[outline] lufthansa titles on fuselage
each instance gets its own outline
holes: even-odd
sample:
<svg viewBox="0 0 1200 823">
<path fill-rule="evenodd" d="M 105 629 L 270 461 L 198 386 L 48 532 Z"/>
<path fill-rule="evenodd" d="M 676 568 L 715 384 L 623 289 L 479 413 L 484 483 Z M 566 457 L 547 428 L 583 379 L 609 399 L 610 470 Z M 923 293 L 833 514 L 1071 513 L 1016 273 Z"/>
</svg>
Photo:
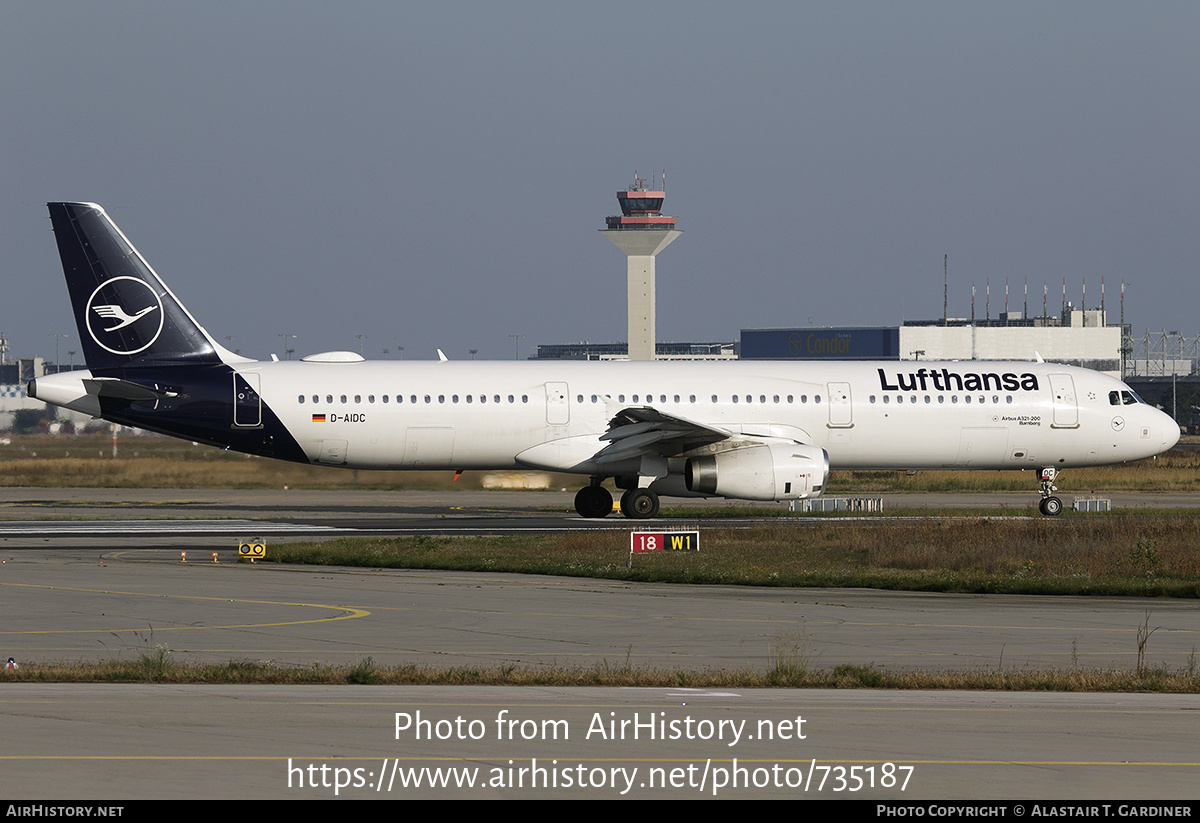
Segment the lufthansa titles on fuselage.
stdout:
<svg viewBox="0 0 1200 823">
<path fill-rule="evenodd" d="M 947 369 L 930 369 L 922 368 L 907 374 L 895 372 L 896 383 L 890 383 L 884 369 L 878 368 L 878 374 L 881 391 L 983 391 L 987 390 L 1020 391 L 1038 391 L 1039 385 L 1036 375 L 1027 372 L 1019 375 L 1013 372 L 995 373 L 958 372 Z"/>
</svg>

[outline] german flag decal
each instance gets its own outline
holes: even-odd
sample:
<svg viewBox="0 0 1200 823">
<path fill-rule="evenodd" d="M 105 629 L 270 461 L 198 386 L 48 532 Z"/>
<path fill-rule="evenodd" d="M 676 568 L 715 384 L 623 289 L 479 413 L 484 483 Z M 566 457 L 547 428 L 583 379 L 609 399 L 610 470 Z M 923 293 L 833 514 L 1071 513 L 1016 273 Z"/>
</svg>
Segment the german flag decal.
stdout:
<svg viewBox="0 0 1200 823">
<path fill-rule="evenodd" d="M 316 423 L 318 422 L 322 423 L 326 422 L 326 414 L 312 414 L 312 422 Z"/>
</svg>

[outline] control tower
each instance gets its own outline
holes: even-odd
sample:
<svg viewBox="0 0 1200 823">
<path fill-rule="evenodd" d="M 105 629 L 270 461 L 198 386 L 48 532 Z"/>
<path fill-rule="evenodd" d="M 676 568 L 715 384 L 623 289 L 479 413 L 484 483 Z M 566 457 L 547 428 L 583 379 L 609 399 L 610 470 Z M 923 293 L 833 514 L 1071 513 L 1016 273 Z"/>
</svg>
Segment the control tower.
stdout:
<svg viewBox="0 0 1200 823">
<path fill-rule="evenodd" d="M 683 233 L 675 229 L 676 218 L 660 214 L 666 191 L 650 189 L 644 180 L 635 176 L 635 183 L 629 189 L 616 193 L 623 214 L 606 218 L 607 228 L 600 231 L 627 255 L 628 307 L 628 360 L 648 361 L 655 359 L 655 256 Z"/>
</svg>

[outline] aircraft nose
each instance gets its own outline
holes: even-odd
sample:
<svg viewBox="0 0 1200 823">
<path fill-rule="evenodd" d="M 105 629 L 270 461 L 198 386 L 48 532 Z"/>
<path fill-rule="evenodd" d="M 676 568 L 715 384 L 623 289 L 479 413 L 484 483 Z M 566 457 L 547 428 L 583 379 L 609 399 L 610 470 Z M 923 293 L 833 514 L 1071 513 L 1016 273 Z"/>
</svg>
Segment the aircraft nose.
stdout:
<svg viewBox="0 0 1200 823">
<path fill-rule="evenodd" d="M 1163 450 L 1165 451 L 1174 447 L 1180 439 L 1181 433 L 1180 427 L 1176 421 L 1169 415 L 1164 412 L 1160 412 L 1163 418 L 1164 429 L 1163 434 Z"/>
</svg>

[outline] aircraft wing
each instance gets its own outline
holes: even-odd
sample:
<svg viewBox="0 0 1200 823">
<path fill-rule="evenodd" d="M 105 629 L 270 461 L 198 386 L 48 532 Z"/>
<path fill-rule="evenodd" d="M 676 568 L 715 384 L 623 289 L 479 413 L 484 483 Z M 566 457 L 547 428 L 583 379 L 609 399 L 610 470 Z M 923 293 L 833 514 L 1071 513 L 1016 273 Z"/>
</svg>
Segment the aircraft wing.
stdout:
<svg viewBox="0 0 1200 823">
<path fill-rule="evenodd" d="M 623 408 L 609 423 L 608 428 L 600 439 L 610 443 L 594 455 L 593 460 L 598 464 L 603 465 L 648 455 L 667 457 L 681 454 L 691 449 L 725 440 L 733 436 L 731 431 L 703 424 L 647 407 Z"/>
</svg>

